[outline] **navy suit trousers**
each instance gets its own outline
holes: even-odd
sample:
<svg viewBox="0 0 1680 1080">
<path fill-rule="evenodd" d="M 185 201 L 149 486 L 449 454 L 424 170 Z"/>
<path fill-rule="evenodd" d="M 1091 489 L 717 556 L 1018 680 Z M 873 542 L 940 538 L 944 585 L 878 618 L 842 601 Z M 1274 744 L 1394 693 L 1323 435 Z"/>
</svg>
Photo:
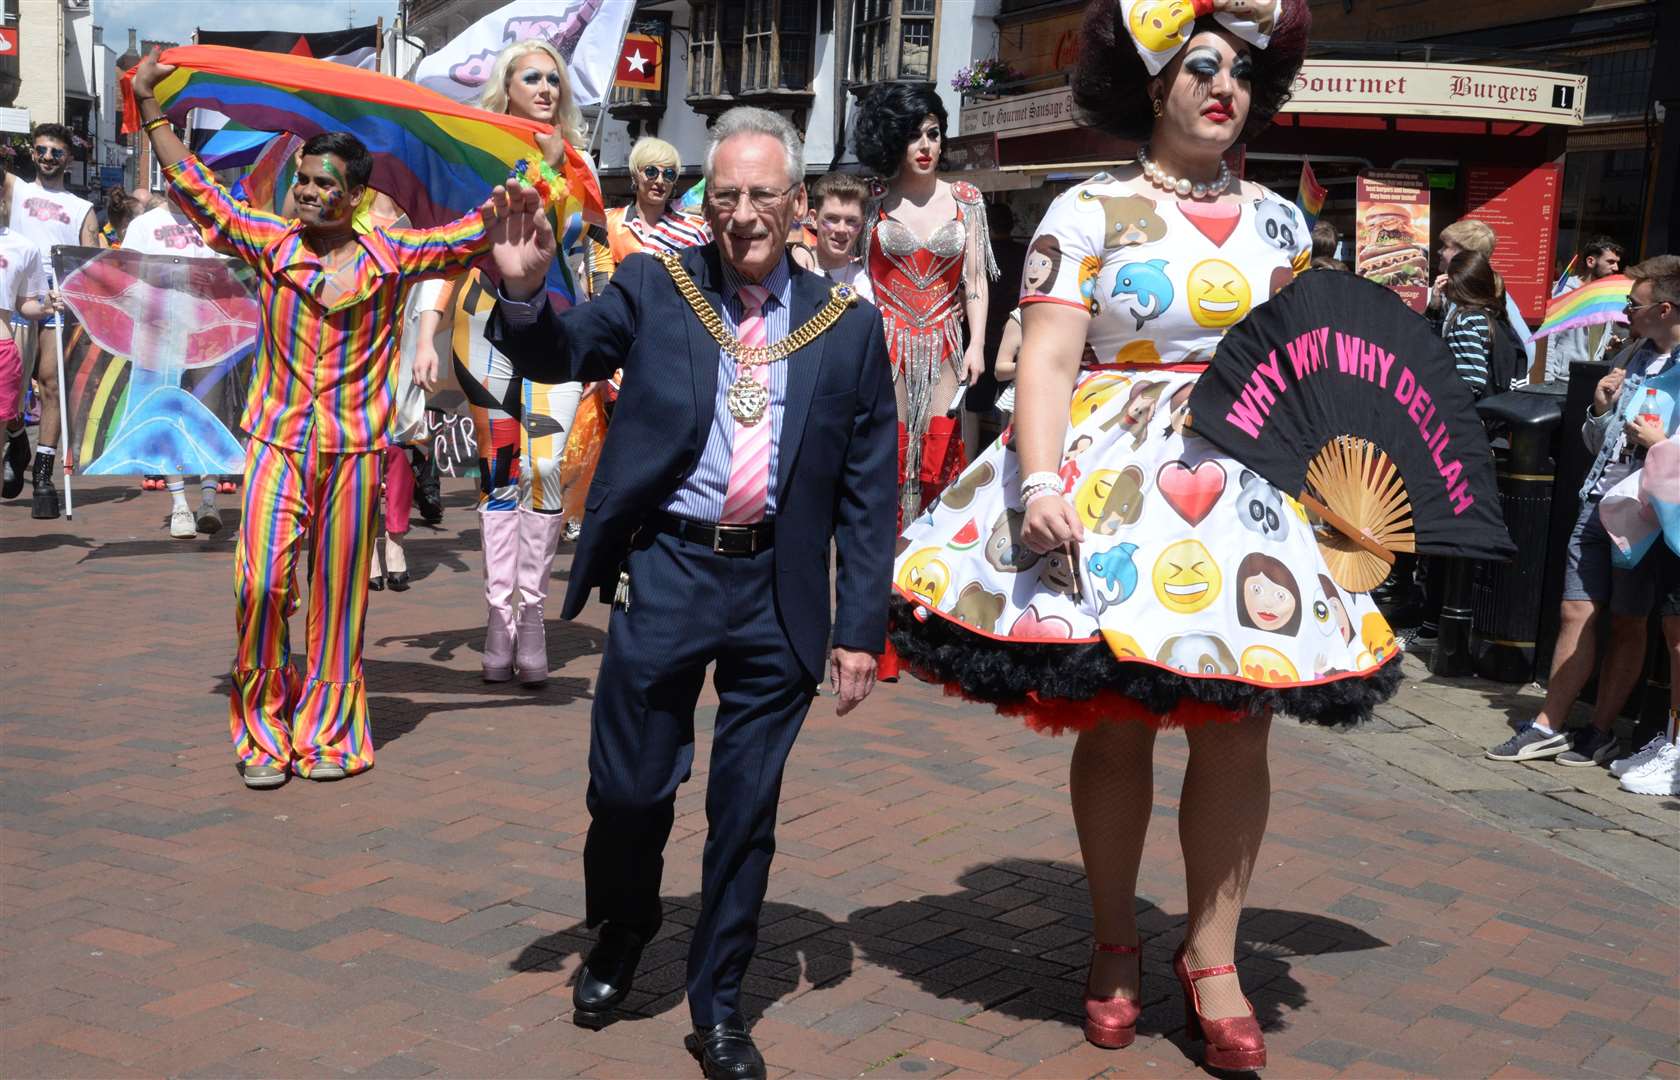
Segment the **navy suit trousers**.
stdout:
<svg viewBox="0 0 1680 1080">
<path fill-rule="evenodd" d="M 661 925 L 660 889 L 664 848 L 673 825 L 676 790 L 690 775 L 694 753 L 694 711 L 708 665 L 716 665 L 714 684 L 719 699 L 707 786 L 708 831 L 702 866 L 702 906 L 688 955 L 687 991 L 693 1021 L 706 1029 L 737 1013 L 741 982 L 755 950 L 759 917 L 774 849 L 774 829 L 784 766 L 817 687 L 800 663 L 776 612 L 772 553 L 732 558 L 672 535 L 643 533 L 629 555 L 630 605 L 613 609 L 592 712 L 588 806 L 592 818 L 585 849 L 587 923 L 613 922 L 650 939 Z"/>
</svg>

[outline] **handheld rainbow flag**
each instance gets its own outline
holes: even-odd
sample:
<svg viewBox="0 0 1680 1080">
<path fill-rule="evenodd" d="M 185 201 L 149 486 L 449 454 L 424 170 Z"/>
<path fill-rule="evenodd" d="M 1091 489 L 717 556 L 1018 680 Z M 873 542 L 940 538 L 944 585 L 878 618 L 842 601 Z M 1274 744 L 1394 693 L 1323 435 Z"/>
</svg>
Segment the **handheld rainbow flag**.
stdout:
<svg viewBox="0 0 1680 1080">
<path fill-rule="evenodd" d="M 1633 284 L 1630 279 L 1622 275 L 1611 275 L 1589 283 L 1549 301 L 1542 323 L 1527 340 L 1531 341 L 1563 331 L 1603 323 L 1628 321 L 1624 310 Z"/>
<path fill-rule="evenodd" d="M 1309 229 L 1315 224 L 1323 208 L 1328 190 L 1318 182 L 1309 161 L 1304 159 L 1298 189 L 1297 204 L 1305 216 Z"/>
<path fill-rule="evenodd" d="M 459 104 L 439 94 L 394 77 L 313 58 L 213 46 L 182 46 L 163 51 L 160 62 L 176 67 L 154 90 L 159 105 L 178 126 L 193 108 L 215 109 L 242 126 L 261 131 L 288 132 L 305 139 L 325 131 L 349 131 L 375 156 L 371 186 L 392 196 L 418 228 L 448 223 L 479 206 L 493 188 L 515 174 L 528 175 L 531 163 L 543 159 L 535 136 L 550 133 L 550 126 Z M 568 144 L 556 182 L 549 185 L 558 233 L 579 222 L 605 223 L 600 189 L 584 156 Z M 139 130 L 139 111 L 132 95 L 132 70 L 124 75 L 124 132 Z M 573 302 L 576 294 L 563 268 L 550 275 L 550 290 Z"/>
</svg>

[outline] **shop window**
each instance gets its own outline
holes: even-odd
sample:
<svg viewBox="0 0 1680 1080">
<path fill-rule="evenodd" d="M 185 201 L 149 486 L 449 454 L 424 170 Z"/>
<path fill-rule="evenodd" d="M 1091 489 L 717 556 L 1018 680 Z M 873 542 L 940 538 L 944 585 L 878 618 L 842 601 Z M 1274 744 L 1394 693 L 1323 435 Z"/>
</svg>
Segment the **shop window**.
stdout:
<svg viewBox="0 0 1680 1080">
<path fill-rule="evenodd" d="M 900 80 L 928 81 L 933 77 L 934 65 L 933 51 L 938 0 L 859 0 L 855 8 L 850 70 L 852 82 L 863 84 Z"/>
<path fill-rule="evenodd" d="M 809 93 L 814 51 L 814 12 L 808 0 L 693 0 L 690 39 L 689 98 L 723 99 L 784 92 Z"/>
</svg>

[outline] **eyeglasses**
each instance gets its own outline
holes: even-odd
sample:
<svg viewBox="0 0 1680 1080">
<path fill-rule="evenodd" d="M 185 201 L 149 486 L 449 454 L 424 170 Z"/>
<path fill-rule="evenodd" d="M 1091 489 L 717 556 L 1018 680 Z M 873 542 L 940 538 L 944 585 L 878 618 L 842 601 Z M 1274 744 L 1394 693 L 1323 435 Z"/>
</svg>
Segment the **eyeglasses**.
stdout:
<svg viewBox="0 0 1680 1080">
<path fill-rule="evenodd" d="M 788 187 L 779 191 L 771 189 L 757 188 L 749 189 L 745 193 L 754 209 L 761 211 L 775 210 L 782 200 L 801 185 L 797 181 Z M 739 189 L 707 190 L 706 198 L 717 209 L 726 212 L 734 211 L 738 206 L 743 192 Z"/>
<path fill-rule="evenodd" d="M 561 79 L 558 72 L 550 72 L 545 75 L 534 70 L 528 70 L 520 76 L 520 81 L 528 86 L 535 86 L 541 82 L 545 82 L 551 87 L 558 88 L 561 84 Z"/>
<path fill-rule="evenodd" d="M 36 146 L 31 149 L 35 157 L 53 160 L 61 159 L 66 157 L 67 151 L 63 148 L 43 146 Z"/>
<path fill-rule="evenodd" d="M 678 174 L 677 168 L 669 167 L 661 167 L 650 165 L 644 167 L 641 171 L 644 178 L 650 181 L 662 179 L 668 184 L 676 182 Z"/>
<path fill-rule="evenodd" d="M 1623 312 L 1628 315 L 1667 303 L 1667 301 L 1655 301 L 1645 304 L 1635 304 L 1630 300 L 1624 307 Z"/>
</svg>

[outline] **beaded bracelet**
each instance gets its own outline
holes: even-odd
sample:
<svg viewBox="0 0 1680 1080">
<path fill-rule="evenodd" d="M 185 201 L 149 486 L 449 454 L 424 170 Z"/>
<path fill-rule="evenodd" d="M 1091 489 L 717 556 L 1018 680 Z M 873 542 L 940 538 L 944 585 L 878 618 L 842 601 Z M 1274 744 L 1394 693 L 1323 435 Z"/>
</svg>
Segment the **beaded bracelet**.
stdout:
<svg viewBox="0 0 1680 1080">
<path fill-rule="evenodd" d="M 1059 481 L 1055 483 L 1041 483 L 1025 485 L 1021 490 L 1023 508 L 1041 496 L 1046 495 L 1061 495 L 1061 485 Z"/>
</svg>

